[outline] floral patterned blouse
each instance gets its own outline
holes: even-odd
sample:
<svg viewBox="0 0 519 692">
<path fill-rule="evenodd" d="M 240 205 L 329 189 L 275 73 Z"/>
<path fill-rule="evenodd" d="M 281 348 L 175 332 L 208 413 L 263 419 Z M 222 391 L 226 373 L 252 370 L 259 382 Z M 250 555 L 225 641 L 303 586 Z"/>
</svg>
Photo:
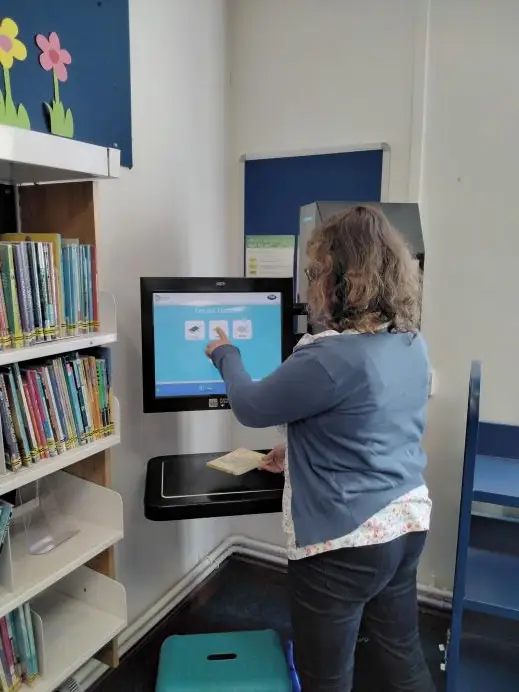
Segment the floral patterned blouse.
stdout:
<svg viewBox="0 0 519 692">
<path fill-rule="evenodd" d="M 342 537 L 322 542 L 318 544 L 301 547 L 296 547 L 295 532 L 291 513 L 292 491 L 290 481 L 287 450 L 285 461 L 285 483 L 283 499 L 283 526 L 287 539 L 288 559 L 293 560 L 301 559 L 325 552 L 344 548 L 359 547 L 384 543 L 394 540 L 408 533 L 425 531 L 429 529 L 431 511 L 432 506 L 427 487 L 424 485 L 395 500 L 388 506 L 380 511 L 351 533 Z M 338 334 L 330 330 L 314 336 L 305 335 L 295 348 L 303 347 L 316 339 Z"/>
</svg>

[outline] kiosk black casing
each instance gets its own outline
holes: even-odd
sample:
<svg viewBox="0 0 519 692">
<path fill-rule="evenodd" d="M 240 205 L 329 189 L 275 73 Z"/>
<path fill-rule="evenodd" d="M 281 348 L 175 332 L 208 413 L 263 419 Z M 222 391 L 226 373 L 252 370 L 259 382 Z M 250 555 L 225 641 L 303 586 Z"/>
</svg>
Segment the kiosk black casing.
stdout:
<svg viewBox="0 0 519 692">
<path fill-rule="evenodd" d="M 155 355 L 153 309 L 153 294 L 161 293 L 280 293 L 282 297 L 281 314 L 281 357 L 284 361 L 290 354 L 294 345 L 293 312 L 293 280 L 289 278 L 232 278 L 190 277 L 186 278 L 148 277 L 140 277 L 141 305 L 143 411 L 146 413 L 173 412 L 203 410 L 224 410 L 230 407 L 226 396 L 208 394 L 204 395 L 176 397 L 157 397 L 155 386 Z"/>
</svg>

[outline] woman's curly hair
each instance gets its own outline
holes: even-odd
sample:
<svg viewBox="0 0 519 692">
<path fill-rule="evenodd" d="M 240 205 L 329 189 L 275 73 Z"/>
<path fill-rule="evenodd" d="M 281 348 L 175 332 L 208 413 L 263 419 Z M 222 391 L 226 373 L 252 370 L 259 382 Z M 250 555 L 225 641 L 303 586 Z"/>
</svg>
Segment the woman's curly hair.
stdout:
<svg viewBox="0 0 519 692">
<path fill-rule="evenodd" d="M 420 309 L 421 282 L 418 264 L 413 258 L 401 234 L 391 226 L 384 214 L 376 208 L 363 205 L 356 205 L 326 221 L 322 226 L 314 230 L 307 247 L 308 261 L 308 312 L 312 322 L 341 332 L 347 330 L 374 332 L 384 324 L 388 324 L 389 330 L 396 332 L 414 332 L 418 328 Z"/>
</svg>

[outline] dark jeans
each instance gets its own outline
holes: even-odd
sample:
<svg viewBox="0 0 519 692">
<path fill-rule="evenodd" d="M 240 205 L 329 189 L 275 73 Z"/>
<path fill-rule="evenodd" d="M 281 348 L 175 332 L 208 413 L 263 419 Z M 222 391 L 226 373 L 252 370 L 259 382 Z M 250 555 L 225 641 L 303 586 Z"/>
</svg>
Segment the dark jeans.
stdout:
<svg viewBox="0 0 519 692">
<path fill-rule="evenodd" d="M 361 621 L 373 651 L 373 666 L 379 668 L 383 692 L 434 692 L 435 688 L 423 654 L 418 629 L 417 582 L 417 567 L 426 539 L 426 533 L 410 533 L 394 541 L 379 545 L 330 551 L 313 557 L 289 562 L 289 586 L 294 642 L 295 662 L 303 692 L 350 692 L 352 688 L 355 647 Z"/>
</svg>

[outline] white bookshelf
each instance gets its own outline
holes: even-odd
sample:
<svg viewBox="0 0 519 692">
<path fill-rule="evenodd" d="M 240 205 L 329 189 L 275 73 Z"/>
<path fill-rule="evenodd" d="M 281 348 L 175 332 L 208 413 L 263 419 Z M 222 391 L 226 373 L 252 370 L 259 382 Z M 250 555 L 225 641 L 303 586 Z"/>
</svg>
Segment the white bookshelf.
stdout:
<svg viewBox="0 0 519 692">
<path fill-rule="evenodd" d="M 74 465 L 99 453 L 109 450 L 120 442 L 120 412 L 118 399 L 113 397 L 114 434 L 67 451 L 54 457 L 42 460 L 28 467 L 23 467 L 15 471 L 6 470 L 3 454 L 3 444 L 0 436 L 0 496 Z"/>
<path fill-rule="evenodd" d="M 100 331 L 80 336 L 63 338 L 48 342 L 39 343 L 32 346 L 16 349 L 7 349 L 0 351 L 0 366 L 32 360 L 48 358 L 65 353 L 94 347 L 111 345 L 117 341 L 117 332 L 115 300 L 111 294 L 99 292 Z"/>
<path fill-rule="evenodd" d="M 34 597 L 123 538 L 123 510 L 121 497 L 111 490 L 60 471 L 48 480 L 56 498 L 64 521 L 78 533 L 45 555 L 32 555 L 28 552 L 26 536 L 22 520 L 18 519 L 10 530 L 0 557 L 0 617 Z"/>
<path fill-rule="evenodd" d="M 23 518 L 15 516 L 0 554 L 0 618 L 26 602 L 31 606 L 41 677 L 29 688 L 35 692 L 52 692 L 92 657 L 96 656 L 110 665 L 118 664 L 117 635 L 126 627 L 127 615 L 125 589 L 115 578 L 114 545 L 123 538 L 123 509 L 121 497 L 110 488 L 110 449 L 120 442 L 120 418 L 118 400 L 113 397 L 114 434 L 13 472 L 6 471 L 1 434 L 0 439 L 0 496 L 37 482 L 50 489 L 58 504 L 60 516 L 74 532 L 72 536 L 46 554 L 30 554 Z M 120 176 L 120 151 L 0 125 L 0 182 L 17 185 L 18 222 L 22 233 L 59 233 L 65 238 L 78 238 L 81 243 L 96 244 L 95 181 Z M 117 339 L 116 309 L 113 297 L 99 293 L 100 330 L 96 333 L 38 344 L 33 347 L 0 351 L 0 366 L 49 358 L 65 353 L 114 344 Z"/>
<path fill-rule="evenodd" d="M 81 568 L 36 599 L 32 605 L 35 633 L 39 655 L 39 666 L 43 676 L 29 689 L 35 692 L 51 692 L 90 659 L 96 652 L 100 646 L 108 643 L 123 630 L 126 624 L 126 595 L 123 587 L 115 581 L 86 568 Z"/>
<path fill-rule="evenodd" d="M 0 352 L 0 366 L 21 362 L 39 359 L 43 359 L 70 352 L 95 347 L 108 345 L 114 343 L 117 339 L 117 335 L 114 333 L 97 332 L 85 337 L 69 337 L 46 343 L 39 344 L 31 347 L 26 347 L 18 349 L 7 349 Z"/>
<path fill-rule="evenodd" d="M 0 181 L 15 184 L 26 184 L 115 178 L 120 176 L 120 154 L 118 150 L 89 144 L 61 137 L 55 137 L 42 133 L 8 126 L 0 125 Z"/>
</svg>

